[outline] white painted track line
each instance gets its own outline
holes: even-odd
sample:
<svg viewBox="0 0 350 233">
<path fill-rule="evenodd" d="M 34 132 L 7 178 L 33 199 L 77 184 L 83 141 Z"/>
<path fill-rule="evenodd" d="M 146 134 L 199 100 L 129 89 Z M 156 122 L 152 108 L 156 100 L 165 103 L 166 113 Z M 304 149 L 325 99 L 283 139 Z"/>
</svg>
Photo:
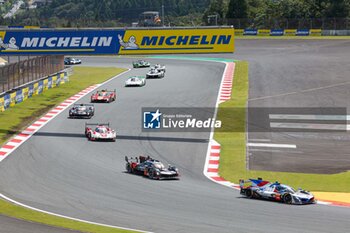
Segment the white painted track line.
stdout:
<svg viewBox="0 0 350 233">
<path fill-rule="evenodd" d="M 265 143 L 248 143 L 246 144 L 250 147 L 263 147 L 280 148 L 289 148 L 293 149 L 297 148 L 296 145 L 292 144 L 281 144 Z"/>
</svg>

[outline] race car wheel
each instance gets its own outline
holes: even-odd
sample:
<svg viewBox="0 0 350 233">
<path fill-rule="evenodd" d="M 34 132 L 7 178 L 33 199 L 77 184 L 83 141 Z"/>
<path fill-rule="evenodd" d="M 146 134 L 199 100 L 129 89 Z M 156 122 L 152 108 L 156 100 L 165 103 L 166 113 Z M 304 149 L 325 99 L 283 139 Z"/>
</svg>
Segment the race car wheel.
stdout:
<svg viewBox="0 0 350 233">
<path fill-rule="evenodd" d="M 247 197 L 249 198 L 253 198 L 253 193 L 251 189 L 247 189 L 246 192 L 245 192 Z"/>
<path fill-rule="evenodd" d="M 156 176 L 156 171 L 154 170 L 150 170 L 148 173 L 150 179 L 159 179 L 157 175 Z"/>
<path fill-rule="evenodd" d="M 292 204 L 292 196 L 289 194 L 285 194 L 283 197 L 283 202 L 287 204 Z"/>
<path fill-rule="evenodd" d="M 88 131 L 87 136 L 88 140 L 91 141 L 92 140 L 91 135 L 90 131 L 89 133 Z"/>
<path fill-rule="evenodd" d="M 148 178 L 149 178 L 153 180 L 153 171 L 149 172 L 148 173 Z"/>
<path fill-rule="evenodd" d="M 132 173 L 132 169 L 130 165 L 128 164 L 126 167 L 126 169 L 128 173 Z"/>
</svg>

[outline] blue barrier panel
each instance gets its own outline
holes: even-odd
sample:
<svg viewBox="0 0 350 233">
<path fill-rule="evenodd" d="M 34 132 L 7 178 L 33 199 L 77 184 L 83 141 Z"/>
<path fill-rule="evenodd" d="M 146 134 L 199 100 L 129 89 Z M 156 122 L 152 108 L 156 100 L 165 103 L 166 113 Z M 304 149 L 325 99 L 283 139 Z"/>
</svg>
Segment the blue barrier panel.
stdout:
<svg viewBox="0 0 350 233">
<path fill-rule="evenodd" d="M 58 74 L 57 77 L 56 82 L 56 86 L 60 86 L 61 80 L 61 74 Z"/>
<path fill-rule="evenodd" d="M 22 102 L 23 100 L 23 94 L 22 89 L 16 91 L 15 103 L 17 104 Z"/>
<path fill-rule="evenodd" d="M 37 94 L 41 94 L 43 92 L 44 86 L 43 80 L 42 80 L 38 82 L 38 87 Z"/>
<path fill-rule="evenodd" d="M 270 34 L 270 36 L 283 36 L 284 34 L 284 29 L 271 29 Z"/>
<path fill-rule="evenodd" d="M 244 31 L 243 35 L 250 35 L 254 36 L 258 35 L 258 30 L 256 29 L 244 29 Z"/>
<path fill-rule="evenodd" d="M 10 107 L 11 99 L 10 94 L 6 94 L 4 97 L 4 108 L 6 109 Z"/>
<path fill-rule="evenodd" d="M 297 29 L 296 34 L 296 36 L 309 36 L 310 32 L 309 29 Z"/>
<path fill-rule="evenodd" d="M 15 25 L 12 25 L 8 26 L 9 29 L 13 29 L 24 28 L 24 26 Z"/>
<path fill-rule="evenodd" d="M 31 98 L 34 94 L 35 89 L 34 88 L 34 84 L 31 84 L 27 87 L 29 88 L 28 97 L 29 98 Z"/>
<path fill-rule="evenodd" d="M 52 87 L 52 77 L 49 77 L 48 80 L 48 89 L 51 89 Z"/>
</svg>

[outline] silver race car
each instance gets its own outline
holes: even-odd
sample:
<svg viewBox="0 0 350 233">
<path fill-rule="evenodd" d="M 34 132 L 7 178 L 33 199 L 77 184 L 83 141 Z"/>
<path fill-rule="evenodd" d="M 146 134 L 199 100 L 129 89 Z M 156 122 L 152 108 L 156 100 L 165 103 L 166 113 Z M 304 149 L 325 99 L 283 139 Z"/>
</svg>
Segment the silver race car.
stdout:
<svg viewBox="0 0 350 233">
<path fill-rule="evenodd" d="M 144 86 L 146 83 L 146 78 L 143 76 L 132 76 L 127 79 L 125 83 L 125 87 L 134 86 Z"/>
<path fill-rule="evenodd" d="M 165 65 L 157 64 L 153 67 L 159 71 L 163 71 L 165 73 L 166 72 L 166 68 Z"/>
<path fill-rule="evenodd" d="M 153 67 L 152 67 L 150 71 L 146 74 L 146 78 L 162 78 L 166 75 L 165 74 L 163 71 L 159 71 L 159 70 Z"/>
</svg>

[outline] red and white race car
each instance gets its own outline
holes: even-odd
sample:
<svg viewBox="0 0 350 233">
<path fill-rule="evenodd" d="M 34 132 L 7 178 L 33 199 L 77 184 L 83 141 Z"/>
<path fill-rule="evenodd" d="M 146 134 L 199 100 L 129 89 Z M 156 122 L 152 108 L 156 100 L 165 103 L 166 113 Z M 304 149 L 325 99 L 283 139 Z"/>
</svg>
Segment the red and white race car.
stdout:
<svg viewBox="0 0 350 233">
<path fill-rule="evenodd" d="M 105 90 L 100 90 L 95 93 L 91 95 L 91 102 L 107 102 L 109 103 L 116 100 L 116 90 L 111 91 Z"/>
<path fill-rule="evenodd" d="M 109 125 L 109 123 L 85 123 L 85 135 L 90 141 L 103 140 L 108 140 L 115 141 L 116 139 L 116 134 L 115 130 L 111 129 Z"/>
</svg>

